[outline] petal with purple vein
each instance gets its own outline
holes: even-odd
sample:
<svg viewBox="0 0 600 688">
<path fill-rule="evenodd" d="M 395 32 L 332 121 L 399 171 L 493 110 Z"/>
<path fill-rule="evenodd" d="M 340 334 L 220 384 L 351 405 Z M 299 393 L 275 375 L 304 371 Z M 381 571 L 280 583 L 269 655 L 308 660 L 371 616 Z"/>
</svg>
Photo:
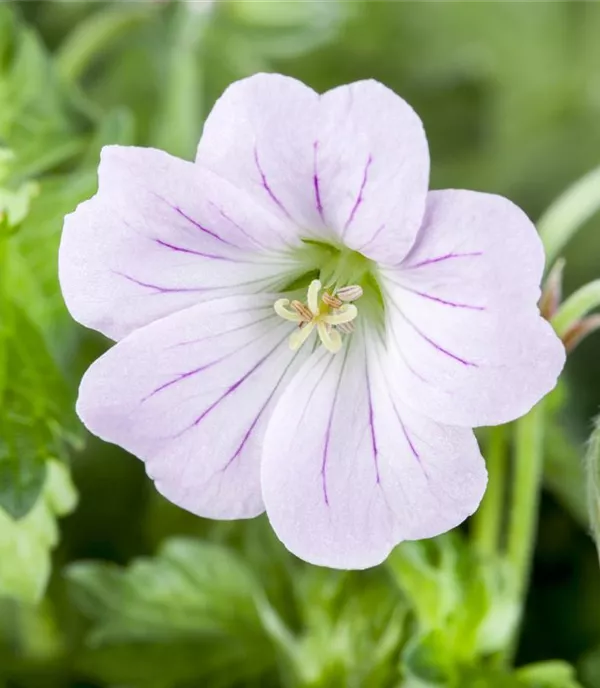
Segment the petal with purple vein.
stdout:
<svg viewBox="0 0 600 688">
<path fill-rule="evenodd" d="M 105 440 L 120 445 L 143 460 L 159 491 L 172 502 L 201 516 L 226 519 L 254 517 L 263 510 L 259 478 L 262 443 L 266 423 L 281 392 L 309 351 L 292 352 L 287 344 L 291 325 L 281 320 L 272 312 L 272 299 L 244 297 L 212 300 L 178 312 L 129 335 L 93 364 L 82 380 L 77 410 L 88 429 Z"/>
</svg>

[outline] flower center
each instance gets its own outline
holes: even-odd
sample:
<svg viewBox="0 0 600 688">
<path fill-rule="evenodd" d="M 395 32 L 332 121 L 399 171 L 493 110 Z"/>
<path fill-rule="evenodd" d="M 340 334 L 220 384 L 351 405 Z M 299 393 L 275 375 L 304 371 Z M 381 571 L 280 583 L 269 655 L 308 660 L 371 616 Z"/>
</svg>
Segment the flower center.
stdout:
<svg viewBox="0 0 600 688">
<path fill-rule="evenodd" d="M 277 300 L 274 305 L 274 310 L 278 315 L 286 320 L 297 323 L 298 327 L 290 336 L 289 343 L 291 350 L 298 350 L 316 328 L 318 336 L 325 348 L 332 353 L 337 353 L 342 345 L 342 335 L 349 335 L 353 330 L 353 320 L 358 316 L 358 310 L 351 302 L 360 298 L 364 292 L 359 285 L 345 286 L 331 293 L 325 291 L 321 294 L 322 285 L 320 281 L 316 279 L 309 284 L 306 302 L 282 298 Z"/>
</svg>

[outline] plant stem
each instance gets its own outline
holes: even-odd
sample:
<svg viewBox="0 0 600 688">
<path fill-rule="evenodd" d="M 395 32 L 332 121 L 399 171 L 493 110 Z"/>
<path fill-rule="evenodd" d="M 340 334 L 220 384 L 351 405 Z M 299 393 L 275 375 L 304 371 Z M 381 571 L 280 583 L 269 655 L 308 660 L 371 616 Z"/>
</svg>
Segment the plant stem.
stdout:
<svg viewBox="0 0 600 688">
<path fill-rule="evenodd" d="M 511 567 L 515 586 L 514 593 L 520 607 L 520 613 L 522 617 L 531 569 L 537 528 L 543 469 L 543 450 L 545 407 L 545 400 L 541 402 L 515 424 L 515 449 L 512 498 L 507 547 L 507 560 Z M 520 624 L 516 623 L 515 636 L 505 655 L 507 661 L 511 659 L 515 650 Z"/>
<path fill-rule="evenodd" d="M 508 436 L 506 426 L 491 427 L 486 456 L 486 461 L 489 478 L 487 490 L 481 506 L 474 517 L 474 525 L 473 536 L 476 548 L 485 558 L 499 552 L 506 493 Z"/>
</svg>

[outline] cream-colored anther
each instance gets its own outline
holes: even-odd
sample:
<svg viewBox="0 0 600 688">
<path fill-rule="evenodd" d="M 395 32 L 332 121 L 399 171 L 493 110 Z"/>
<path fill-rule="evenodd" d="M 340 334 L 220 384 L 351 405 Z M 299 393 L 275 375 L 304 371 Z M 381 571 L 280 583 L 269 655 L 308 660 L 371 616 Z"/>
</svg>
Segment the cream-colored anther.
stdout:
<svg viewBox="0 0 600 688">
<path fill-rule="evenodd" d="M 363 293 L 362 287 L 358 285 L 349 285 L 336 290 L 335 295 L 337 298 L 343 302 L 352 302 L 357 300 L 362 297 Z"/>
<path fill-rule="evenodd" d="M 304 304 L 297 300 L 293 300 L 291 303 L 291 308 L 297 312 L 302 321 L 309 322 L 313 319 L 313 315 L 309 308 Z"/>
<path fill-rule="evenodd" d="M 344 322 L 346 323 L 341 323 L 337 325 L 336 324 L 336 329 L 341 333 L 347 335 L 353 333 L 355 330 L 354 323 L 352 322 Z"/>
<path fill-rule="evenodd" d="M 328 306 L 335 309 L 339 308 L 344 304 L 341 300 L 335 296 L 330 295 L 328 292 L 324 292 L 321 298 L 323 302 Z"/>
</svg>

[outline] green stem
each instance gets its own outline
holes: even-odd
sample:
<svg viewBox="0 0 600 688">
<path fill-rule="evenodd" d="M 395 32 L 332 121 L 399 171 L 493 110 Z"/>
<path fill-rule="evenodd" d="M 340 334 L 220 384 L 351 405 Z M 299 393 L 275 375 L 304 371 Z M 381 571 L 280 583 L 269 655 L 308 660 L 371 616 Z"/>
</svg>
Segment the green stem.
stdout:
<svg viewBox="0 0 600 688">
<path fill-rule="evenodd" d="M 592 311 L 600 306 L 600 280 L 595 280 L 580 288 L 575 292 L 562 304 L 557 312 L 552 319 L 552 324 L 558 335 L 562 337 L 568 332 L 570 328 Z"/>
<path fill-rule="evenodd" d="M 520 607 L 520 614 L 522 618 L 531 569 L 537 528 L 543 469 L 543 450 L 545 407 L 545 401 L 542 401 L 515 424 L 515 449 L 512 498 L 508 536 L 507 559 L 511 567 L 515 588 L 515 595 Z M 512 645 L 506 651 L 507 661 L 514 655 L 520 624 L 516 624 Z"/>
<path fill-rule="evenodd" d="M 7 371 L 8 358 L 7 351 L 8 347 L 7 343 L 12 331 L 12 304 L 9 299 L 8 280 L 8 238 L 5 234 L 6 226 L 2 224 L 1 207 L 0 210 L 0 402 L 1 404 L 7 383 L 8 369 Z"/>
<path fill-rule="evenodd" d="M 506 492 L 508 439 L 506 426 L 491 427 L 486 456 L 486 461 L 488 473 L 488 487 L 481 506 L 474 517 L 474 524 L 473 535 L 475 546 L 482 555 L 486 557 L 494 555 L 499 552 L 503 520 Z"/>
</svg>

